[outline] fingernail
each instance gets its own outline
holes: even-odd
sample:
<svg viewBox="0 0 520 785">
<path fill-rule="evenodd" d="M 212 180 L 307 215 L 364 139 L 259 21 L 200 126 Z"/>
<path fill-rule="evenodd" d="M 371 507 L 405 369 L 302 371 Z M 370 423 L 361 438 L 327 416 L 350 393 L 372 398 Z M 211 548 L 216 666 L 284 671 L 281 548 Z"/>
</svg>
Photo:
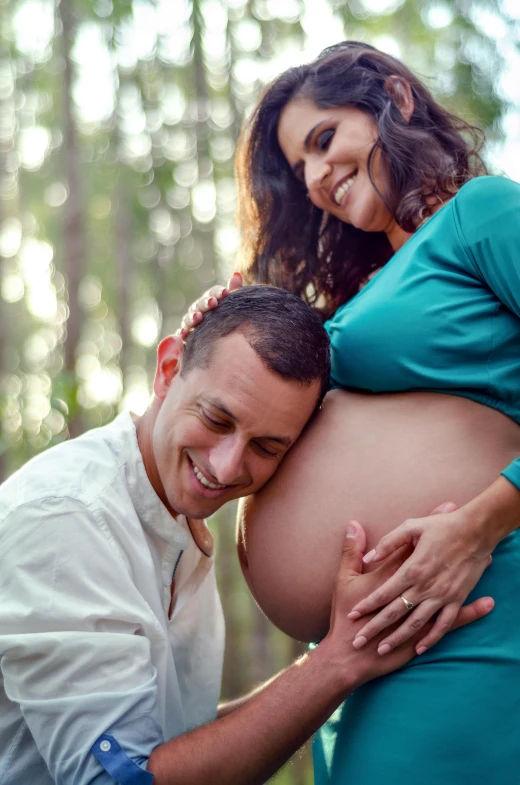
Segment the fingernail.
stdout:
<svg viewBox="0 0 520 785">
<path fill-rule="evenodd" d="M 345 537 L 347 538 L 351 538 L 355 539 L 358 533 L 358 530 L 356 526 L 352 525 L 352 523 L 348 523 L 346 528 L 346 532 Z"/>
<path fill-rule="evenodd" d="M 420 655 L 424 653 L 427 649 L 428 648 L 424 646 L 420 646 L 416 651 L 417 655 Z"/>
<path fill-rule="evenodd" d="M 353 611 L 349 613 L 347 618 L 352 619 L 350 620 L 355 620 L 359 619 L 361 615 L 360 613 L 356 611 Z"/>
<path fill-rule="evenodd" d="M 392 647 L 388 644 L 383 644 L 378 647 L 378 654 L 380 655 L 384 655 L 388 653 L 390 651 Z"/>
<path fill-rule="evenodd" d="M 363 562 L 366 564 L 370 562 L 375 558 L 376 554 L 376 551 L 377 550 L 373 549 L 367 553 L 363 558 Z"/>
<path fill-rule="evenodd" d="M 354 639 L 353 644 L 354 648 L 358 649 L 362 648 L 367 642 L 367 639 L 363 636 L 359 636 Z"/>
</svg>

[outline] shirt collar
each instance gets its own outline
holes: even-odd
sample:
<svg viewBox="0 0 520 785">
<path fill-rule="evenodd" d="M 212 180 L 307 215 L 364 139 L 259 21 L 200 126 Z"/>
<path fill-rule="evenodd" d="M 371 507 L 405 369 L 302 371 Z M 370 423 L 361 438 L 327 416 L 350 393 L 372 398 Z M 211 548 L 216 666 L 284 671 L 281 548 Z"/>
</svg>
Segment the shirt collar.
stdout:
<svg viewBox="0 0 520 785">
<path fill-rule="evenodd" d="M 183 549 L 187 549 L 194 541 L 184 515 L 173 517 L 158 496 L 148 478 L 138 443 L 135 425 L 130 412 L 122 412 L 113 423 L 118 425 L 124 450 L 128 488 L 132 502 L 142 524 L 166 543 L 174 543 Z"/>
</svg>

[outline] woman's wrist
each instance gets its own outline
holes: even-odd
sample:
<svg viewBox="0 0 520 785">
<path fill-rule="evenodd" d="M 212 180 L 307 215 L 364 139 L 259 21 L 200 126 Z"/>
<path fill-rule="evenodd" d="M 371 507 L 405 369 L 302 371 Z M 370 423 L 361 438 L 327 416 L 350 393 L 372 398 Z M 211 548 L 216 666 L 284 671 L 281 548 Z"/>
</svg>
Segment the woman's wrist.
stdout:
<svg viewBox="0 0 520 785">
<path fill-rule="evenodd" d="M 460 512 L 465 512 L 480 531 L 481 538 L 485 551 L 490 553 L 502 539 L 520 526 L 520 490 L 505 477 L 500 476 L 492 485 L 460 509 Z"/>
</svg>

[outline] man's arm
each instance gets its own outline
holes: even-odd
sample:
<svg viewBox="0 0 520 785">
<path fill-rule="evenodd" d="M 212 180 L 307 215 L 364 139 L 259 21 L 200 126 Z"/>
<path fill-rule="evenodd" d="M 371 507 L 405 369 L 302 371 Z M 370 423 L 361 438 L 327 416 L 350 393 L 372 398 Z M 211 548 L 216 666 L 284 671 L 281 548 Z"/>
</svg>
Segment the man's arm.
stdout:
<svg viewBox="0 0 520 785">
<path fill-rule="evenodd" d="M 47 768 L 54 783 L 84 785 L 114 783 L 114 779 L 91 750 L 101 734 L 112 734 L 132 764 L 146 777 L 145 767 L 151 750 L 164 739 L 156 674 L 151 661 L 150 640 L 140 633 L 140 623 L 146 623 L 148 611 L 143 612 L 143 601 L 128 570 L 90 512 L 82 503 L 68 498 L 50 497 L 22 505 L 12 512 L 0 528 L 0 551 L 4 558 L 0 572 L 0 668 L 6 697 L 17 706 L 28 728 L 22 747 L 32 738 L 42 759 L 41 769 Z M 16 755 L 4 773 L 10 782 L 10 771 L 18 783 L 32 780 L 21 775 Z M 4 718 L 0 716 L 0 728 L 6 729 Z"/>
<path fill-rule="evenodd" d="M 329 633 L 317 648 L 302 657 L 233 711 L 204 726 L 167 742 L 153 750 L 148 762 L 148 770 L 153 773 L 155 785 L 204 785 L 210 781 L 213 785 L 262 784 L 295 753 L 297 749 L 316 731 L 347 696 L 364 682 L 400 667 L 415 655 L 413 640 L 383 657 L 377 654 L 377 639 L 358 652 L 351 644 L 360 622 L 348 620 L 347 615 L 357 598 L 385 580 L 400 564 L 404 554 L 398 555 L 370 574 L 360 575 L 362 553 L 355 536 L 346 539 L 337 580 Z M 494 604 L 489 598 L 484 598 L 461 610 L 457 626 L 477 619 L 489 612 Z"/>
<path fill-rule="evenodd" d="M 253 690 L 245 695 L 238 698 L 226 701 L 219 704 L 217 711 L 217 718 L 219 719 L 230 714 L 238 709 L 246 705 L 250 700 L 267 686 L 272 681 L 270 680 L 267 682 L 263 683 Z"/>
</svg>

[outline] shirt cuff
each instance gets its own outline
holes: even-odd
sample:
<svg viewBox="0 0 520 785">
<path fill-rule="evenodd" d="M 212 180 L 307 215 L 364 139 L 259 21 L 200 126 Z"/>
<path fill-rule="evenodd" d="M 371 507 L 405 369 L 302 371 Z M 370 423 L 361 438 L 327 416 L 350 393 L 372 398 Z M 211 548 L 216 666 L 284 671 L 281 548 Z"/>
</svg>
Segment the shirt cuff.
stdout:
<svg viewBox="0 0 520 785">
<path fill-rule="evenodd" d="M 120 785 L 152 785 L 154 778 L 153 774 L 145 770 L 127 755 L 116 739 L 116 738 L 108 734 L 102 734 L 96 741 L 91 749 L 92 752 L 102 766 L 114 779 Z M 147 759 L 140 758 L 139 763 L 147 763 Z"/>
</svg>

